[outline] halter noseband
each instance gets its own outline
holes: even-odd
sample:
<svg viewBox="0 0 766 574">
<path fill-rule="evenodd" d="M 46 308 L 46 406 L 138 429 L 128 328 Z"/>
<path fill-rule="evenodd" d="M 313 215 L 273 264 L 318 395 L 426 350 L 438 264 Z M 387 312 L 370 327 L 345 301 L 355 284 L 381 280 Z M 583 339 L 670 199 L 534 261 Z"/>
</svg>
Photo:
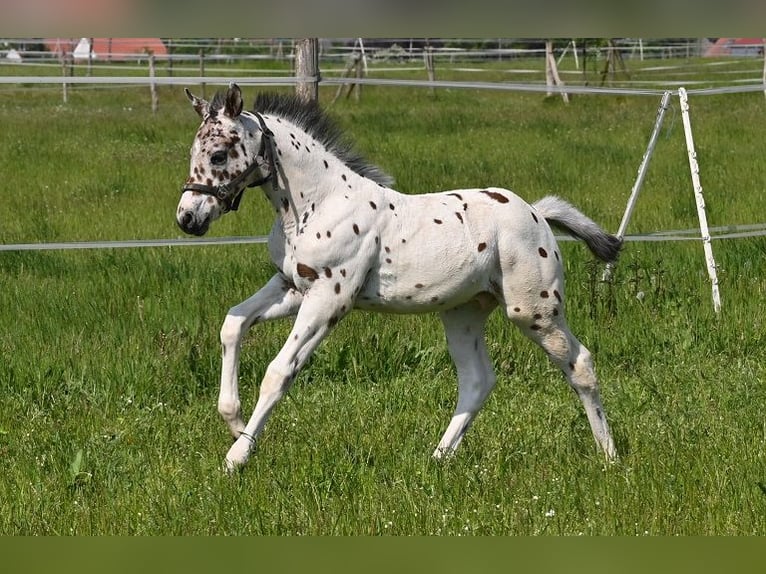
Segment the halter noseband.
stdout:
<svg viewBox="0 0 766 574">
<path fill-rule="evenodd" d="M 224 213 L 237 210 L 246 186 L 251 187 L 261 186 L 272 178 L 275 172 L 271 140 L 273 133 L 266 125 L 260 113 L 254 113 L 259 123 L 262 134 L 259 151 L 254 161 L 240 174 L 228 182 L 213 186 L 197 183 L 185 183 L 180 190 L 182 194 L 187 191 L 198 192 L 215 197 L 220 201 Z M 268 167 L 267 174 L 243 187 L 243 184 L 253 172 Z M 268 151 L 268 159 L 266 156 Z"/>
</svg>

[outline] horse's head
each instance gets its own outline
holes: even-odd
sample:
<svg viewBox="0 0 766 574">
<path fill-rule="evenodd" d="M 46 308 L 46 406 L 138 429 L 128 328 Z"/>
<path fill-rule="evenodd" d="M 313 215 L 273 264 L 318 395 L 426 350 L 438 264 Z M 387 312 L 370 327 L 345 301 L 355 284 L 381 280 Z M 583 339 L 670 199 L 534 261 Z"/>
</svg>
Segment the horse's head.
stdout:
<svg viewBox="0 0 766 574">
<path fill-rule="evenodd" d="M 243 103 L 240 88 L 235 84 L 231 84 L 225 94 L 217 93 L 211 102 L 198 98 L 185 89 L 186 94 L 202 121 L 191 148 L 189 176 L 182 188 L 182 193 L 177 209 L 177 223 L 185 233 L 203 235 L 208 229 L 211 223 L 229 210 L 236 210 L 245 187 L 262 184 L 269 178 L 269 170 L 264 157 L 264 141 L 263 132 L 251 114 L 242 113 Z"/>
</svg>

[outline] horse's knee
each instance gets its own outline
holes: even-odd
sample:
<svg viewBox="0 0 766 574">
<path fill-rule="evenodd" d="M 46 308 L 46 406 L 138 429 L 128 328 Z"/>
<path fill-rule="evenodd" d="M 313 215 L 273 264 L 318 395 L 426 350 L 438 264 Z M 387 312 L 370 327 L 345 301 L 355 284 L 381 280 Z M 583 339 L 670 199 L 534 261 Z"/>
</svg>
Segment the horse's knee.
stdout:
<svg viewBox="0 0 766 574">
<path fill-rule="evenodd" d="M 220 341 L 223 346 L 226 347 L 236 346 L 240 341 L 246 330 L 244 324 L 245 321 L 243 317 L 231 314 L 227 314 L 220 331 Z"/>
</svg>

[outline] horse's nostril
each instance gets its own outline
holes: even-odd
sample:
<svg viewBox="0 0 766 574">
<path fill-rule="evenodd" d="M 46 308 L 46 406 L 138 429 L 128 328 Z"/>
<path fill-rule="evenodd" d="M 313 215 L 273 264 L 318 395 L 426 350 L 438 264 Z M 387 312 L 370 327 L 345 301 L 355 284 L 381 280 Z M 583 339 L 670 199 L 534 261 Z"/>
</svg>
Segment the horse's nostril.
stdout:
<svg viewBox="0 0 766 574">
<path fill-rule="evenodd" d="M 192 213 L 187 211 L 182 217 L 180 223 L 182 228 L 187 229 L 191 226 L 193 219 L 193 217 Z"/>
</svg>

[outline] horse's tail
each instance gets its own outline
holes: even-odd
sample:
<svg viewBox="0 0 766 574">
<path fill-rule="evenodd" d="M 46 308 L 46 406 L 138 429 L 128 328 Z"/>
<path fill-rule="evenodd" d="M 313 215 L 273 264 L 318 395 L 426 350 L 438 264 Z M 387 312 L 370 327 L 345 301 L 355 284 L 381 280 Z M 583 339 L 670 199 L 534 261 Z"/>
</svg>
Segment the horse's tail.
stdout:
<svg viewBox="0 0 766 574">
<path fill-rule="evenodd" d="M 621 239 L 604 231 L 593 221 L 569 203 L 556 196 L 546 196 L 532 205 L 551 225 L 562 229 L 578 239 L 583 240 L 595 256 L 606 262 L 612 262 L 616 260 L 622 245 Z"/>
</svg>

